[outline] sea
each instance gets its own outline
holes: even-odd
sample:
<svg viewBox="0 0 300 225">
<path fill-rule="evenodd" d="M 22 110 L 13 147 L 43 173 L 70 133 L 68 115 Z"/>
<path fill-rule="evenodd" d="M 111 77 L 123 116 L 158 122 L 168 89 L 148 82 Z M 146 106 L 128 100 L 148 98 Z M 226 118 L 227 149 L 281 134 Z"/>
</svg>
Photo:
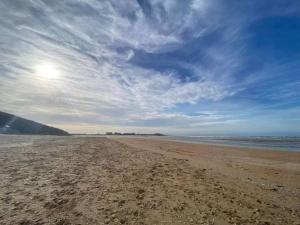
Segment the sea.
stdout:
<svg viewBox="0 0 300 225">
<path fill-rule="evenodd" d="M 191 143 L 195 143 L 210 144 L 224 146 L 237 147 L 261 149 L 265 149 L 285 151 L 293 151 L 300 152 L 300 136 L 295 137 L 287 136 L 245 136 L 241 137 L 231 136 L 163 136 L 157 138 L 162 139 L 184 142 Z"/>
</svg>

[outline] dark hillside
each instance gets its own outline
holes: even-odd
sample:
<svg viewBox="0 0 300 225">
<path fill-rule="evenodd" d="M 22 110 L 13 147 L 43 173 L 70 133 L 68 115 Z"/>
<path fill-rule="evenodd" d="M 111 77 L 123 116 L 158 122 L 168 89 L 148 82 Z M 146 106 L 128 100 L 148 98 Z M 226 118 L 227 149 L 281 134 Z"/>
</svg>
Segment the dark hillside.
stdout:
<svg viewBox="0 0 300 225">
<path fill-rule="evenodd" d="M 39 123 L 29 120 L 10 114 L 3 112 L 0 111 L 0 134 L 15 134 L 46 135 L 69 135 L 69 133 L 63 130 L 56 128 L 52 127 Z"/>
</svg>

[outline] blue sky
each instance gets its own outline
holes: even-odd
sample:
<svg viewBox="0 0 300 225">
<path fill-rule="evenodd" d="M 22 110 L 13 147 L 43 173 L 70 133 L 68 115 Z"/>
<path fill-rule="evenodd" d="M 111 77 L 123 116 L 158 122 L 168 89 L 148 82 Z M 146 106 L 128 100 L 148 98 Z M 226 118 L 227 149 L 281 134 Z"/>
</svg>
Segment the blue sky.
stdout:
<svg viewBox="0 0 300 225">
<path fill-rule="evenodd" d="M 183 135 L 300 135 L 300 0 L 253 0 L 249 1 L 217 0 L 206 1 L 202 0 L 130 0 L 126 1 L 112 0 L 36 0 L 32 1 L 14 0 L 1 0 L 0 8 L 0 109 L 4 111 L 62 128 L 72 132 L 102 133 L 106 131 L 137 132 L 158 132 Z"/>
</svg>

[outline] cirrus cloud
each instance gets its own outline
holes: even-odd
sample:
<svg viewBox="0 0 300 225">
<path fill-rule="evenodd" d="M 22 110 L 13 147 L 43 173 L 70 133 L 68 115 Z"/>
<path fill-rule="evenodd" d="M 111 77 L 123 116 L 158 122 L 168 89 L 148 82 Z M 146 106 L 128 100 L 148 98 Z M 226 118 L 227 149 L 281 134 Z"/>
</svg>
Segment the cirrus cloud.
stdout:
<svg viewBox="0 0 300 225">
<path fill-rule="evenodd" d="M 226 115 L 193 117 L 188 115 L 180 105 L 197 105 L 207 102 L 220 102 L 233 98 L 246 90 L 252 81 L 267 79 L 265 75 L 258 79 L 258 75 L 254 75 L 241 78 L 240 72 L 248 60 L 244 53 L 248 47 L 246 31 L 247 24 L 262 18 L 253 14 L 253 9 L 246 13 L 240 13 L 237 9 L 244 9 L 252 5 L 245 5 L 232 3 L 228 5 L 223 1 L 210 1 L 196 0 L 180 1 L 140 0 L 134 1 L 98 0 L 57 0 L 49 1 L 41 0 L 31 1 L 5 0 L 0 2 L 0 49 L 1 75 L 0 93 L 2 97 L 0 107 L 4 110 L 52 124 L 64 124 L 69 127 L 76 123 L 85 123 L 94 124 L 95 130 L 98 125 L 147 127 L 156 124 L 158 128 L 160 123 L 172 127 L 176 126 L 193 127 L 197 124 L 218 124 L 236 120 L 231 116 Z M 46 62 L 54 63 L 61 76 L 52 80 L 43 79 L 36 74 L 35 67 Z M 282 11 L 292 14 L 290 6 Z M 256 70 L 253 74 L 259 74 Z"/>
</svg>

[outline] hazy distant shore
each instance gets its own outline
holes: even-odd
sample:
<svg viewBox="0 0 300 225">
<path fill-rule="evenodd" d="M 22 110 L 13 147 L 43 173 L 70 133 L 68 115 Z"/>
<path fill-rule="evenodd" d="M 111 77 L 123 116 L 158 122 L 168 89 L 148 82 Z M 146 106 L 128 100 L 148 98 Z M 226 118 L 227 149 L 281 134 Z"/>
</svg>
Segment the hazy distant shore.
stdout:
<svg viewBox="0 0 300 225">
<path fill-rule="evenodd" d="M 11 225 L 32 224 L 36 225 L 105 224 L 170 224 L 214 224 L 218 225 L 241 224 L 265 224 L 298 224 L 300 220 L 300 152 L 266 151 L 251 149 L 244 149 L 203 144 L 193 144 L 163 140 L 154 137 L 144 138 L 71 136 L 67 137 L 43 136 L 4 136 L 0 137 L 0 224 Z"/>
</svg>

